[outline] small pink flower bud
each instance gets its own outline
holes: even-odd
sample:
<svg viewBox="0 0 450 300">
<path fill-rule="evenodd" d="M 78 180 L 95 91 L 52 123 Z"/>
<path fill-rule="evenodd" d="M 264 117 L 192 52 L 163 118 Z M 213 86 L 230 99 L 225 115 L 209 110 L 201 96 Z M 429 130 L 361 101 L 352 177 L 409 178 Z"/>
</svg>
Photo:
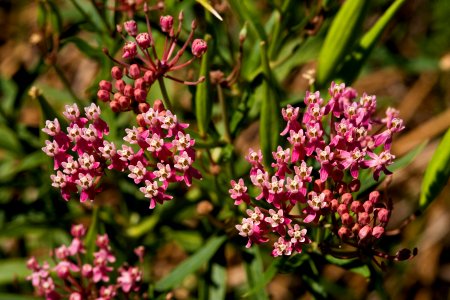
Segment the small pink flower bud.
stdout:
<svg viewBox="0 0 450 300">
<path fill-rule="evenodd" d="M 378 210 L 377 217 L 379 221 L 383 223 L 387 223 L 389 220 L 389 211 L 387 209 L 383 208 L 382 208 Z"/>
<path fill-rule="evenodd" d="M 363 211 L 364 210 L 362 206 L 360 201 L 353 201 L 351 204 L 350 208 L 354 213 L 358 213 Z"/>
<path fill-rule="evenodd" d="M 151 43 L 151 39 L 148 33 L 141 33 L 136 36 L 136 42 L 142 49 L 146 49 L 150 47 Z"/>
<path fill-rule="evenodd" d="M 316 179 L 314 182 L 313 190 L 318 193 L 321 193 L 323 191 L 324 187 L 325 187 L 324 182 L 323 183 L 320 179 Z"/>
<path fill-rule="evenodd" d="M 144 246 L 140 246 L 134 249 L 134 253 L 138 256 L 140 262 L 142 263 L 144 260 L 144 256 L 145 250 Z"/>
<path fill-rule="evenodd" d="M 144 80 L 147 84 L 151 84 L 153 83 L 155 79 L 154 77 L 154 73 L 151 71 L 146 71 L 144 74 Z"/>
<path fill-rule="evenodd" d="M 191 29 L 194 30 L 197 28 L 197 21 L 194 19 L 191 23 Z"/>
<path fill-rule="evenodd" d="M 81 294 L 77 292 L 74 292 L 70 294 L 69 299 L 70 300 L 81 300 L 83 299 Z"/>
<path fill-rule="evenodd" d="M 330 202 L 332 199 L 332 192 L 328 189 L 326 189 L 322 192 L 325 196 L 325 201 Z"/>
<path fill-rule="evenodd" d="M 81 272 L 82 276 L 87 278 L 91 278 L 93 274 L 93 267 L 89 264 L 84 264 L 82 267 Z"/>
<path fill-rule="evenodd" d="M 124 89 L 124 91 L 123 89 L 124 96 L 131 97 L 134 95 L 134 88 L 129 84 L 127 84 Z"/>
<path fill-rule="evenodd" d="M 137 34 L 137 23 L 133 20 L 128 21 L 124 22 L 124 27 L 127 32 L 130 36 L 135 37 Z"/>
<path fill-rule="evenodd" d="M 195 39 L 192 43 L 192 54 L 196 57 L 200 58 L 207 50 L 207 44 L 204 40 L 200 39 Z"/>
<path fill-rule="evenodd" d="M 122 58 L 134 58 L 137 54 L 137 47 L 135 43 L 133 42 L 126 42 L 123 48 L 123 53 Z"/>
<path fill-rule="evenodd" d="M 118 80 L 122 78 L 123 76 L 123 74 L 122 69 L 117 66 L 114 66 L 111 70 L 111 74 L 114 79 Z"/>
<path fill-rule="evenodd" d="M 342 216 L 344 213 L 348 213 L 348 210 L 347 205 L 343 204 L 340 204 L 337 209 L 338 214 Z"/>
<path fill-rule="evenodd" d="M 118 100 L 114 100 L 110 102 L 110 107 L 113 112 L 119 112 L 120 110 L 120 105 Z"/>
<path fill-rule="evenodd" d="M 141 113 L 145 113 L 149 110 L 150 106 L 148 103 L 139 103 L 138 108 L 139 112 Z M 145 127 L 146 125 L 145 121 L 144 121 L 143 125 L 139 125 Z M 138 122 L 138 124 L 142 124 L 140 123 Z"/>
<path fill-rule="evenodd" d="M 380 198 L 380 194 L 379 191 L 372 191 L 369 195 L 369 201 L 373 203 L 374 204 L 378 202 Z"/>
<path fill-rule="evenodd" d="M 146 102 L 146 98 L 147 94 L 145 90 L 141 89 L 135 89 L 134 92 L 134 96 L 136 100 L 137 101 L 141 103 Z"/>
<path fill-rule="evenodd" d="M 355 223 L 351 230 L 352 230 L 353 233 L 357 234 L 359 231 L 361 227 L 360 226 L 358 223 Z"/>
<path fill-rule="evenodd" d="M 131 78 L 136 79 L 139 77 L 140 77 L 140 72 L 141 74 L 139 66 L 136 64 L 132 64 L 129 68 L 129 74 Z"/>
<path fill-rule="evenodd" d="M 102 234 L 104 235 L 98 235 L 96 241 L 96 245 L 100 248 L 107 248 L 109 245 L 109 238 L 107 234 Z"/>
<path fill-rule="evenodd" d="M 118 101 L 119 106 L 121 110 L 128 110 L 128 109 L 130 105 L 130 100 L 129 98 L 125 96 L 121 96 Z"/>
<path fill-rule="evenodd" d="M 373 203 L 371 201 L 367 201 L 363 203 L 363 205 L 365 212 L 370 213 L 374 212 L 373 211 Z"/>
<path fill-rule="evenodd" d="M 71 230 L 71 235 L 75 238 L 82 238 L 86 233 L 86 229 L 82 224 L 78 224 L 76 225 L 72 225 Z"/>
<path fill-rule="evenodd" d="M 339 194 L 343 194 L 347 192 L 348 190 L 347 185 L 343 182 L 338 182 L 336 185 L 336 189 L 337 189 Z"/>
<path fill-rule="evenodd" d="M 170 31 L 173 27 L 173 22 L 174 24 L 173 17 L 169 15 L 165 15 L 167 16 L 161 16 L 160 18 L 160 22 L 161 30 L 164 32 L 170 32 Z"/>
<path fill-rule="evenodd" d="M 354 221 L 352 217 L 348 214 L 350 213 L 343 213 L 341 217 L 342 224 L 345 225 L 349 226 L 353 225 Z"/>
<path fill-rule="evenodd" d="M 105 90 L 109 92 L 113 91 L 112 90 L 112 86 L 111 82 L 105 80 L 101 80 L 99 83 L 99 87 L 101 90 Z"/>
<path fill-rule="evenodd" d="M 110 101 L 110 93 L 108 91 L 104 90 L 100 89 L 97 93 L 98 100 L 99 99 L 104 102 L 106 102 Z"/>
<path fill-rule="evenodd" d="M 363 240 L 370 237 L 372 234 L 372 229 L 369 225 L 365 225 L 358 233 L 358 236 L 360 240 Z"/>
<path fill-rule="evenodd" d="M 29 259 L 28 259 L 26 264 L 27 268 L 34 271 L 35 270 L 39 269 L 39 265 L 35 257 L 34 256 Z"/>
<path fill-rule="evenodd" d="M 114 94 L 114 97 L 113 97 L 115 101 L 119 101 L 120 97 L 121 97 L 124 95 L 118 92 Z"/>
<path fill-rule="evenodd" d="M 350 230 L 348 230 L 350 229 L 344 226 L 342 226 L 338 231 L 338 235 L 339 235 L 341 239 L 349 238 L 352 234 Z"/>
<path fill-rule="evenodd" d="M 353 201 L 353 198 L 351 194 L 349 193 L 344 193 L 341 197 L 341 201 L 343 204 L 348 205 Z"/>
<path fill-rule="evenodd" d="M 140 88 L 138 89 L 146 89 L 147 85 L 144 79 L 145 78 L 139 77 L 141 78 L 137 78 L 134 83 L 134 88 L 136 89 Z"/>
<path fill-rule="evenodd" d="M 121 80 L 117 80 L 115 83 L 115 86 L 116 90 L 120 91 L 122 94 L 124 90 L 126 84 L 124 80 L 120 79 Z"/>
<path fill-rule="evenodd" d="M 379 226 L 375 226 L 373 229 L 372 234 L 375 238 L 379 239 L 383 235 L 385 230 L 384 229 L 383 227 Z"/>
<path fill-rule="evenodd" d="M 365 212 L 360 212 L 362 213 L 359 213 L 358 217 L 358 221 L 361 225 L 365 225 L 369 224 L 370 220 L 370 218 L 369 214 Z"/>
<path fill-rule="evenodd" d="M 161 101 L 163 100 L 158 99 L 157 98 L 154 102 L 153 106 L 153 110 L 161 112 L 166 110 L 165 109 L 163 102 Z"/>
<path fill-rule="evenodd" d="M 337 211 L 339 204 L 339 203 L 337 199 L 332 199 L 330 203 L 331 204 L 331 208 L 333 211 Z"/>
</svg>

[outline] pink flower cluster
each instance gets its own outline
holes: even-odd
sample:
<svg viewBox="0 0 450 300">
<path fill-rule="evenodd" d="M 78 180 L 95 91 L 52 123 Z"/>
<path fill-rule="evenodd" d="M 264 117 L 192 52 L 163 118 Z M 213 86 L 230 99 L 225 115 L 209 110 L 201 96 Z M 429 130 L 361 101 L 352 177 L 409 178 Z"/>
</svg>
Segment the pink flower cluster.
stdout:
<svg viewBox="0 0 450 300">
<path fill-rule="evenodd" d="M 207 51 L 207 45 L 205 41 L 200 39 L 194 39 L 194 32 L 196 28 L 196 24 L 193 20 L 191 27 L 191 32 L 181 48 L 176 52 L 177 45 L 181 31 L 181 27 L 183 20 L 183 14 L 180 13 L 178 19 L 178 28 L 174 28 L 174 18 L 169 15 L 160 17 L 160 26 L 162 31 L 166 36 L 163 52 L 161 57 L 158 56 L 152 31 L 147 14 L 146 13 L 147 27 L 147 32 L 138 32 L 138 26 L 135 20 L 126 21 L 123 26 L 118 26 L 118 31 L 122 34 L 123 27 L 132 40 L 128 40 L 124 37 L 125 43 L 123 47 L 123 53 L 122 58 L 129 60 L 130 63 L 123 61 L 118 61 L 111 57 L 119 66 L 114 66 L 111 70 L 111 74 L 113 78 L 113 82 L 102 80 L 99 84 L 99 89 L 97 95 L 99 99 L 105 102 L 109 102 L 111 109 L 116 112 L 132 110 L 143 113 L 150 107 L 147 101 L 147 96 L 150 89 L 154 82 L 164 77 L 179 82 L 189 85 L 194 85 L 204 80 L 204 77 L 195 82 L 189 82 L 173 77 L 167 73 L 178 70 L 188 66 L 196 59 L 200 58 Z M 179 62 L 186 49 L 191 44 L 192 58 L 182 63 Z"/>
<path fill-rule="evenodd" d="M 393 134 L 400 131 L 404 128 L 402 120 L 398 116 L 398 111 L 391 108 L 387 109 L 385 118 L 379 119 L 374 116 L 376 108 L 376 97 L 364 94 L 359 100 L 355 90 L 342 84 L 332 83 L 329 93 L 331 97 L 326 104 L 319 92 L 307 92 L 304 101 L 306 108 L 300 119 L 300 108 L 289 105 L 282 111 L 282 115 L 287 124 L 280 135 L 287 136 L 288 147 L 278 146 L 277 151 L 272 153 L 274 161 L 271 165 L 272 169 L 263 166 L 263 158 L 261 152 L 250 149 L 247 159 L 251 165 L 250 179 L 253 186 L 250 192 L 243 180 L 231 181 L 231 188 L 229 192 L 236 205 L 243 203 L 253 206 L 254 210 L 247 210 L 248 218 L 244 218 L 241 224 L 236 226 L 240 235 L 248 238 L 247 248 L 254 243 L 265 243 L 269 241 L 269 232 L 279 237 L 273 245 L 273 256 L 290 255 L 293 251 L 301 252 L 303 245 L 311 241 L 306 235 L 308 229 L 299 226 L 319 226 L 329 222 L 334 229 L 334 233 L 344 239 L 360 242 L 381 238 L 390 213 L 386 206 L 378 201 L 379 197 L 371 196 L 367 202 L 353 201 L 351 193 L 360 189 L 359 173 L 361 169 L 371 169 L 377 181 L 381 173 L 392 174 L 387 168 L 395 157 L 390 152 Z M 251 201 L 253 192 L 255 192 L 255 201 Z M 259 206 L 256 201 L 265 201 Z M 261 207 L 272 207 L 268 210 Z"/>
<path fill-rule="evenodd" d="M 135 295 L 139 295 L 144 292 L 141 288 L 142 280 L 142 272 L 140 268 L 135 266 L 130 266 L 126 263 L 117 269 L 112 265 L 116 262 L 116 258 L 113 253 L 109 244 L 109 239 L 107 234 L 97 236 L 96 242 L 97 250 L 93 253 L 93 257 L 87 257 L 85 246 L 83 239 L 87 231 L 83 225 L 73 225 L 71 231 L 73 238 L 70 246 L 62 245 L 55 249 L 52 255 L 55 261 L 55 266 L 51 267 L 46 261 L 41 266 L 34 257 L 30 258 L 27 263 L 27 267 L 32 270 L 32 274 L 26 278 L 30 280 L 38 295 L 43 296 L 49 300 L 67 299 L 74 300 L 88 299 L 105 300 L 115 299 L 117 295 L 122 294 L 128 297 Z M 142 246 L 135 249 L 135 252 L 141 263 L 143 262 L 144 250 Z M 115 283 L 110 283 L 110 275 L 118 276 Z"/>
<path fill-rule="evenodd" d="M 123 139 L 127 143 L 118 148 L 114 143 L 103 139 L 108 133 L 108 126 L 100 117 L 101 112 L 99 107 L 94 104 L 85 108 L 86 117 L 81 117 L 77 105 L 67 105 L 64 115 L 70 122 L 66 132 L 62 131 L 58 120 L 46 121 L 46 127 L 42 130 L 53 138 L 47 141 L 43 151 L 54 159 L 54 169 L 58 171 L 51 176 L 53 186 L 60 189 L 64 199 L 69 200 L 73 194 L 80 193 L 80 201 L 93 200 L 96 194 L 100 192 L 99 182 L 105 174 L 105 168 L 128 173 L 136 184 L 145 183 L 140 189 L 150 201 L 150 208 L 154 208 L 156 204 L 173 198 L 165 193 L 170 183 L 184 181 L 186 185 L 190 186 L 193 178 L 201 178 L 200 174 L 192 165 L 195 160 L 194 140 L 184 130 L 189 124 L 179 123 L 176 116 L 168 110 L 164 110 L 161 101 L 156 100 L 154 106 L 136 117 L 140 127 L 126 128 L 126 135 Z"/>
</svg>

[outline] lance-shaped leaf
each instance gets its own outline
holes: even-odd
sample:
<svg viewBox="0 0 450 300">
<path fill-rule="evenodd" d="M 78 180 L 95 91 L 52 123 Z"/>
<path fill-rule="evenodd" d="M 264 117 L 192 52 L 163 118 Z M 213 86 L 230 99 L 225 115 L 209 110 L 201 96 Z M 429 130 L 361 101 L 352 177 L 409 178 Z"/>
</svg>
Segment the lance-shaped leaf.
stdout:
<svg viewBox="0 0 450 300">
<path fill-rule="evenodd" d="M 274 89 L 275 80 L 270 69 L 267 53 L 266 42 L 261 42 L 261 61 L 264 74 L 263 87 L 263 94 L 261 102 L 260 125 L 259 131 L 260 137 L 260 146 L 263 154 L 264 162 L 267 167 L 270 167 L 270 163 L 273 151 L 278 143 L 279 135 L 279 103 L 276 99 Z"/>
<path fill-rule="evenodd" d="M 419 205 L 419 209 L 422 211 L 426 209 L 429 205 L 439 194 L 442 190 L 447 184 L 450 176 L 450 128 L 441 141 L 434 154 L 425 172 L 424 178 L 422 184 L 420 201 Z"/>
<path fill-rule="evenodd" d="M 170 274 L 156 283 L 155 288 L 156 291 L 166 291 L 171 289 L 175 287 L 181 283 L 186 276 L 193 273 L 199 269 L 203 264 L 209 261 L 223 243 L 225 242 L 226 238 L 225 236 L 217 236 L 212 238 L 198 251 L 190 257 L 177 266 Z"/>
<path fill-rule="evenodd" d="M 390 6 L 372 27 L 362 38 L 354 50 L 346 59 L 339 72 L 339 77 L 343 79 L 345 82 L 350 83 L 357 77 L 362 67 L 375 46 L 379 40 L 384 30 L 400 8 L 405 2 L 405 0 L 397 0 L 390 5 Z"/>
<path fill-rule="evenodd" d="M 370 1 L 364 0 L 347 0 L 338 11 L 337 15 L 333 21 L 324 42 L 319 55 L 317 74 L 317 85 L 322 86 L 336 75 L 336 71 L 342 63 L 346 54 L 349 53 L 353 46 L 364 19 Z"/>
<path fill-rule="evenodd" d="M 208 51 L 206 51 L 202 57 L 200 72 L 200 76 L 205 77 L 205 81 L 197 85 L 195 99 L 195 104 L 196 114 L 199 132 L 201 137 L 205 137 L 207 132 L 210 121 L 211 121 L 212 107 L 211 89 L 209 72 L 210 68 L 210 63 L 209 61 L 211 49 Z M 211 36 L 205 35 L 205 40 L 208 44 L 211 40 Z"/>
<path fill-rule="evenodd" d="M 223 19 L 220 15 L 212 6 L 207 0 L 196 0 L 196 2 L 200 4 L 207 10 L 211 13 L 218 19 L 221 21 L 223 21 Z"/>
</svg>

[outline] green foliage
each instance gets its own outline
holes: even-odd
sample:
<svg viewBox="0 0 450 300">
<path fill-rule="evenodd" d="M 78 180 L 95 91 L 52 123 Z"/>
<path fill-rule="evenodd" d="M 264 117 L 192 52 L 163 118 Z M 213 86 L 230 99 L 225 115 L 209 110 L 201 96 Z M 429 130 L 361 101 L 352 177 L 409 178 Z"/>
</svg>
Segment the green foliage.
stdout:
<svg viewBox="0 0 450 300">
<path fill-rule="evenodd" d="M 419 210 L 424 211 L 446 186 L 450 177 L 450 128 L 442 139 L 427 167 L 422 183 L 421 193 L 419 205 Z"/>
</svg>

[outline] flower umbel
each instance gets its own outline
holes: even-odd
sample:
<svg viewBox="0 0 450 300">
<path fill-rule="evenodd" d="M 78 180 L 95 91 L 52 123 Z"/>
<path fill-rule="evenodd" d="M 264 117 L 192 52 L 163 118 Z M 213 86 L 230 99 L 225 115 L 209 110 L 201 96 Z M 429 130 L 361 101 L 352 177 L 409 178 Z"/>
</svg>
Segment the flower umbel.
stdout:
<svg viewBox="0 0 450 300">
<path fill-rule="evenodd" d="M 322 99 L 319 92 L 307 92 L 304 101 L 306 108 L 302 116 L 298 108 L 289 105 L 282 111 L 282 115 L 287 124 L 280 134 L 287 137 L 288 148 L 279 147 L 273 154 L 274 161 L 271 165 L 272 169 L 262 165 L 262 153 L 250 150 L 247 159 L 251 165 L 250 178 L 253 186 L 247 187 L 243 178 L 231 182 L 230 194 L 237 206 L 243 202 L 255 208 L 246 210 L 249 218 L 244 218 L 241 224 L 236 226 L 240 235 L 248 239 L 247 248 L 254 243 L 273 243 L 272 256 L 289 255 L 302 252 L 303 245 L 311 243 L 311 239 L 307 235 L 309 230 L 316 227 L 329 228 L 334 239 L 338 239 L 356 247 L 369 248 L 383 236 L 393 206 L 378 191 L 373 191 L 367 200 L 362 199 L 354 200 L 352 194 L 358 191 L 360 187 L 359 179 L 361 170 L 370 168 L 376 181 L 382 173 L 389 175 L 388 166 L 393 163 L 395 156 L 390 153 L 392 135 L 404 128 L 396 110 L 389 108 L 384 119 L 375 118 L 376 98 L 365 94 L 358 100 L 355 90 L 342 84 L 332 83 L 329 92 L 331 99 L 327 102 Z M 257 201 L 265 201 L 260 206 Z M 275 240 L 271 239 L 270 235 L 275 235 Z M 327 243 L 337 243 L 333 239 Z M 253 201 L 252 194 L 257 195 Z"/>
</svg>

